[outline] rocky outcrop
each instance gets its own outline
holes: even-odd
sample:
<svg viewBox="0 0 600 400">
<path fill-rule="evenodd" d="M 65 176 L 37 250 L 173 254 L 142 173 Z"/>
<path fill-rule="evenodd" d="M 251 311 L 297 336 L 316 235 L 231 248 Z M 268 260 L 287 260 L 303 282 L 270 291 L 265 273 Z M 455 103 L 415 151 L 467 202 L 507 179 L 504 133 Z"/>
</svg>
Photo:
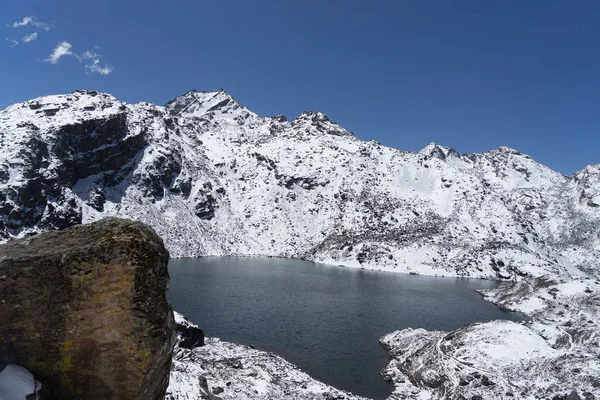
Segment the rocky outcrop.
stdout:
<svg viewBox="0 0 600 400">
<path fill-rule="evenodd" d="M 22 365 L 34 374 L 50 391 L 50 399 L 163 399 L 168 385 L 173 347 L 176 339 L 173 313 L 166 299 L 166 291 L 169 279 L 167 265 L 169 255 L 160 239 L 152 229 L 140 223 L 114 218 L 108 218 L 89 225 L 80 225 L 58 232 L 50 232 L 0 245 L 0 362 Z"/>
<path fill-rule="evenodd" d="M 178 344 L 179 348 L 192 349 L 196 347 L 200 347 L 205 345 L 205 336 L 203 330 L 193 323 L 188 319 L 179 313 L 176 312 L 174 313 L 175 317 L 176 327 L 178 334 Z"/>
</svg>

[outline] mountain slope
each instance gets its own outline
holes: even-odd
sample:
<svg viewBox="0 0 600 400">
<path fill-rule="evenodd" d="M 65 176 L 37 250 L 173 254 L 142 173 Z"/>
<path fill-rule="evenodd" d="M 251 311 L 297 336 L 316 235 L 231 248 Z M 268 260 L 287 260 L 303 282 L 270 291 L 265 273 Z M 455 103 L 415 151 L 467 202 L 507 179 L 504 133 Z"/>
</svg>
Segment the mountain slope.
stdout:
<svg viewBox="0 0 600 400">
<path fill-rule="evenodd" d="M 0 240 L 95 220 L 110 215 L 135 218 L 152 226 L 161 235 L 173 256 L 237 254 L 297 257 L 337 264 L 436 274 L 512 279 L 520 275 L 551 273 L 569 276 L 595 272 L 600 255 L 600 165 L 589 166 L 569 178 L 512 149 L 501 147 L 486 153 L 461 155 L 451 148 L 430 144 L 418 153 L 405 152 L 358 139 L 320 113 L 306 112 L 289 122 L 282 116 L 263 118 L 244 107 L 226 93 L 190 91 L 162 107 L 147 103 L 126 104 L 109 95 L 92 91 L 77 91 L 70 94 L 43 97 L 8 107 L 0 113 Z"/>
</svg>

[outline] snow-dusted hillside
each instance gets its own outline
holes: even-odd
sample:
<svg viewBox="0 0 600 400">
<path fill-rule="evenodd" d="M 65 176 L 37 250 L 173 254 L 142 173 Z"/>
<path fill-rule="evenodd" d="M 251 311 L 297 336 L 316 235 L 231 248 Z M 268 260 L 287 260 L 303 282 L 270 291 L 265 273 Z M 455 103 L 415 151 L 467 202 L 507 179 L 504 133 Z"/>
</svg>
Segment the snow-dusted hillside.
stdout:
<svg viewBox="0 0 600 400">
<path fill-rule="evenodd" d="M 513 149 L 502 147 L 487 153 L 460 155 L 452 149 L 432 144 L 417 153 L 401 151 L 358 139 L 320 113 L 306 112 L 289 122 L 283 116 L 263 118 L 242 106 L 225 92 L 188 92 L 163 106 L 144 103 L 128 105 L 107 94 L 79 90 L 71 94 L 42 97 L 6 108 L 0 114 L 0 240 L 98 219 L 108 215 L 128 217 L 148 223 L 164 238 L 172 256 L 255 254 L 304 258 L 330 263 L 434 274 L 475 276 L 511 279 L 517 274 L 563 273 L 594 268 L 600 258 L 600 166 L 589 166 L 571 177 L 562 176 Z"/>
<path fill-rule="evenodd" d="M 564 400 L 593 400 L 600 397 L 600 281 L 584 277 L 567 279 L 544 277 L 526 278 L 519 282 L 484 292 L 486 298 L 504 307 L 524 312 L 532 319 L 520 324 L 510 321 L 494 321 L 466 326 L 450 332 L 405 329 L 385 335 L 380 341 L 389 351 L 392 359 L 382 374 L 394 382 L 395 390 L 388 400 L 403 399 L 508 399 L 531 400 L 543 399 Z"/>
</svg>

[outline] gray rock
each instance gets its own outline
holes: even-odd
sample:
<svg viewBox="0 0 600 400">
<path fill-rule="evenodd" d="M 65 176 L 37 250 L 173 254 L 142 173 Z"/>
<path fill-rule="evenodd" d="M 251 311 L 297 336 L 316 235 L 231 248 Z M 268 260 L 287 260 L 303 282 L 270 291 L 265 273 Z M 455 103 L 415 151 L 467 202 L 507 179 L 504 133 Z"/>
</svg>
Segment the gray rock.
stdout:
<svg viewBox="0 0 600 400">
<path fill-rule="evenodd" d="M 481 378 L 481 384 L 485 386 L 491 386 L 495 385 L 495 382 L 491 381 L 488 376 L 484 375 Z"/>
<path fill-rule="evenodd" d="M 218 386 L 213 389 L 213 394 L 219 394 L 224 392 L 224 388 L 223 388 L 219 386 Z"/>
<path fill-rule="evenodd" d="M 180 335 L 179 347 L 188 349 L 192 349 L 196 347 L 204 346 L 204 338 L 205 338 L 203 330 L 191 323 L 187 324 L 183 324 L 177 323 L 177 330 Z"/>
<path fill-rule="evenodd" d="M 581 400 L 581 398 L 577 392 L 578 391 L 573 390 L 572 392 L 565 397 L 565 400 Z"/>
</svg>

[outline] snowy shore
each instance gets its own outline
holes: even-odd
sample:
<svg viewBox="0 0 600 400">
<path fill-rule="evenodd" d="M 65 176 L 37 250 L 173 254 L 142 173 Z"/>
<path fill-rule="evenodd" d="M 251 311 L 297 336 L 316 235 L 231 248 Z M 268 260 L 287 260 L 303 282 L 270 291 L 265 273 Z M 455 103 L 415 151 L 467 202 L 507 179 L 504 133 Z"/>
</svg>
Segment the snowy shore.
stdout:
<svg viewBox="0 0 600 400">
<path fill-rule="evenodd" d="M 508 284 L 499 288 L 481 291 L 484 298 L 503 308 L 521 312 L 530 317 L 526 322 L 494 321 L 469 325 L 450 332 L 406 329 L 387 334 L 379 341 L 390 353 L 391 360 L 381 376 L 393 382 L 395 389 L 389 399 L 521 399 L 525 400 L 544 399 L 592 400 L 600 396 L 600 281 L 587 277 L 554 279 L 544 276 Z M 205 347 L 190 350 L 179 348 L 175 352 L 169 399 L 182 400 L 199 398 L 218 399 L 359 399 L 362 398 L 336 389 L 312 378 L 279 356 L 250 347 L 209 338 Z"/>
<path fill-rule="evenodd" d="M 395 390 L 390 399 L 517 399 L 529 400 L 550 398 L 571 400 L 600 398 L 600 281 L 588 278 L 567 280 L 538 277 L 483 292 L 486 299 L 508 309 L 523 312 L 531 318 L 527 322 L 495 321 L 471 325 L 450 332 L 428 331 L 421 329 L 406 329 L 385 335 L 380 341 L 389 351 L 392 359 L 382 374 L 394 382 Z"/>
</svg>

